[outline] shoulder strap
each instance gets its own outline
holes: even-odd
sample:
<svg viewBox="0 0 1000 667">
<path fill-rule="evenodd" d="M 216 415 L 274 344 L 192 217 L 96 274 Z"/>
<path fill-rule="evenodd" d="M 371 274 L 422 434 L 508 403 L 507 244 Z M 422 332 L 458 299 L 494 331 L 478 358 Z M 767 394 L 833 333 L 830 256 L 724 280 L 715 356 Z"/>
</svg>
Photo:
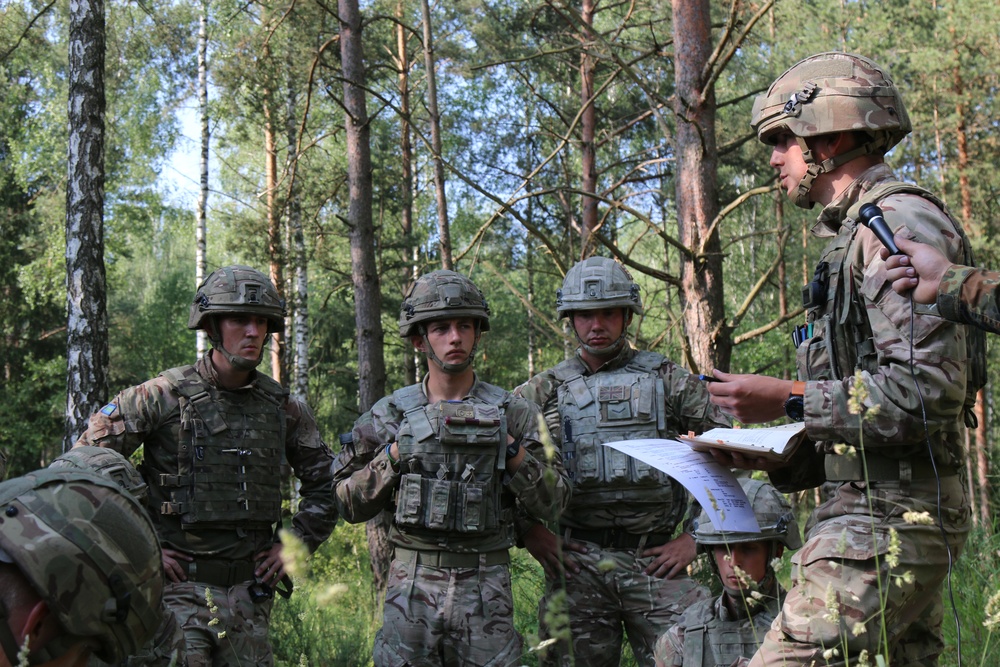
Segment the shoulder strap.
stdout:
<svg viewBox="0 0 1000 667">
<path fill-rule="evenodd" d="M 414 384 L 397 390 L 393 392 L 392 397 L 393 402 L 403 414 L 415 408 L 423 406 L 427 404 L 426 396 L 424 395 L 420 384 Z"/>
<path fill-rule="evenodd" d="M 258 372 L 255 379 L 254 388 L 255 392 L 276 405 L 284 406 L 290 394 L 290 392 L 279 383 L 268 375 Z"/>
<path fill-rule="evenodd" d="M 581 374 L 584 369 L 582 368 L 583 364 L 579 359 L 574 356 L 561 362 L 552 368 L 550 372 L 560 383 L 564 382 L 568 379 Z"/>
<path fill-rule="evenodd" d="M 493 405 L 502 406 L 506 406 L 512 395 L 507 391 L 495 385 L 480 381 L 477 386 L 476 398 Z"/>
<path fill-rule="evenodd" d="M 666 360 L 665 356 L 657 352 L 646 350 L 641 350 L 629 362 L 627 366 L 631 369 L 639 370 L 644 372 L 651 373 L 660 368 Z"/>
<path fill-rule="evenodd" d="M 210 385 L 197 371 L 194 366 L 189 365 L 165 370 L 160 375 L 166 378 L 181 398 L 181 411 L 185 410 L 183 403 L 187 402 L 202 421 L 209 432 L 214 435 L 229 428 L 214 402 L 210 390 Z"/>
</svg>

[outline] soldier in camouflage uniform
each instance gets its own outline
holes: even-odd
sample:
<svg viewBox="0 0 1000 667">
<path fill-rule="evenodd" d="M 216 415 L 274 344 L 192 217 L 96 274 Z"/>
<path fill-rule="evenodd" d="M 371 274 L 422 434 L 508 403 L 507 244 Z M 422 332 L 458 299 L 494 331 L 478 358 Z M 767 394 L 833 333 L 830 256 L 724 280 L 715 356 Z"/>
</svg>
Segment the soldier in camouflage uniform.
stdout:
<svg viewBox="0 0 1000 667">
<path fill-rule="evenodd" d="M 92 654 L 107 662 L 116 662 L 137 651 L 160 625 L 163 578 L 160 549 L 151 522 L 142 507 L 115 482 L 92 472 L 79 470 L 42 470 L 0 483 L 0 667 L 24 664 L 84 667 Z"/>
<path fill-rule="evenodd" d="M 404 297 L 399 318 L 399 334 L 429 359 L 423 383 L 406 387 L 377 402 L 353 427 L 353 443 L 345 445 L 336 477 L 336 492 L 341 514 L 350 522 L 365 521 L 388 509 L 395 513 L 389 537 L 395 550 L 389 573 L 383 624 L 375 638 L 374 661 L 377 666 L 430 665 L 510 665 L 518 662 L 523 644 L 514 627 L 508 550 L 514 543 L 514 513 L 516 509 L 542 520 L 555 520 L 568 501 L 570 488 L 557 451 L 546 453 L 541 440 L 539 411 L 528 402 L 477 378 L 472 366 L 481 332 L 489 329 L 489 308 L 480 290 L 465 276 L 442 269 L 418 278 Z"/>
<path fill-rule="evenodd" d="M 547 615 L 560 610 L 553 600 L 566 595 L 573 646 L 561 642 L 548 651 L 547 661 L 560 664 L 619 665 L 625 633 L 640 665 L 652 665 L 654 640 L 671 626 L 683 610 L 709 593 L 685 575 L 686 568 L 696 555 L 696 546 L 689 531 L 674 535 L 691 503 L 685 490 L 662 473 L 601 443 L 625 439 L 663 438 L 730 425 L 722 413 L 712 405 L 702 382 L 657 352 L 635 350 L 626 339 L 633 314 L 643 314 L 639 288 L 624 267 L 609 258 L 590 257 L 569 269 L 556 299 L 558 316 L 569 318 L 581 346 L 573 357 L 527 381 L 517 392 L 542 407 L 548 427 L 560 446 L 573 484 L 573 499 L 558 523 L 558 535 L 538 521 L 519 521 L 521 540 L 546 571 L 546 592 L 539 609 L 543 636 L 559 629 L 544 622 Z"/>
<path fill-rule="evenodd" d="M 896 243 L 902 254 L 890 256 L 888 250 L 883 249 L 882 255 L 886 262 L 888 280 L 893 281 L 893 290 L 904 296 L 912 295 L 914 302 L 925 304 L 936 304 L 940 316 L 951 321 L 965 323 L 992 333 L 1000 333 L 1000 273 L 979 268 L 955 264 L 932 246 L 897 235 Z"/>
<path fill-rule="evenodd" d="M 675 626 L 657 640 L 654 653 L 657 667 L 746 667 L 781 608 L 785 592 L 778 581 L 773 568 L 773 561 L 781 558 L 785 547 L 793 551 L 802 545 L 797 523 L 788 501 L 771 484 L 744 477 L 740 482 L 747 495 L 761 531 L 756 533 L 717 531 L 704 511 L 699 519 L 693 536 L 722 582 L 723 594 L 716 599 L 700 601 L 685 611 Z"/>
<path fill-rule="evenodd" d="M 149 487 L 128 459 L 112 449 L 86 445 L 72 448 L 52 461 L 48 469 L 71 469 L 95 472 L 116 482 L 120 487 L 145 507 Z M 120 663 L 124 667 L 140 667 L 152 665 L 167 667 L 186 665 L 186 652 L 183 632 L 173 612 L 161 603 L 162 621 L 153 638 L 136 653 Z M 91 659 L 91 667 L 104 664 Z"/>
<path fill-rule="evenodd" d="M 90 419 L 89 427 L 76 444 L 109 447 L 127 456 L 144 445 L 141 473 L 149 487 L 148 505 L 163 549 L 167 606 L 174 611 L 184 631 L 188 661 L 191 666 L 271 665 L 272 655 L 267 636 L 273 592 L 285 575 L 274 527 L 282 517 L 279 466 L 286 459 L 301 482 L 299 508 L 291 520 L 290 531 L 312 551 L 330 535 L 337 518 L 332 488 L 332 454 L 322 440 L 310 408 L 268 377 L 255 370 L 262 360 L 266 335 L 283 328 L 285 308 L 270 280 L 256 269 L 238 265 L 217 269 L 201 283 L 191 306 L 188 328 L 205 330 L 213 348 L 195 365 L 171 369 L 140 385 L 123 391 Z"/>
<path fill-rule="evenodd" d="M 721 381 L 709 385 L 715 403 L 743 422 L 765 422 L 785 416 L 802 422 L 815 447 L 802 447 L 788 464 L 778 467 L 716 451 L 720 463 L 770 470 L 771 480 L 782 492 L 810 488 L 828 480 L 838 484 L 833 497 L 813 511 L 804 548 L 793 557 L 795 584 L 752 665 L 840 665 L 857 662 L 862 651 L 885 654 L 893 666 L 935 665 L 942 648 L 940 586 L 966 539 L 970 526 L 969 502 L 960 477 L 961 447 L 978 383 L 973 367 L 984 363 L 982 339 L 921 309 L 911 318 L 910 303 L 891 290 L 876 235 L 859 223 L 859 210 L 868 202 L 880 205 L 887 223 L 935 247 L 953 261 L 971 262 L 967 238 L 933 193 L 899 182 L 883 161 L 884 154 L 911 130 L 899 92 L 883 69 L 866 58 L 839 52 L 808 57 L 785 72 L 755 104 L 752 124 L 761 141 L 774 146 L 770 161 L 792 201 L 801 207 L 824 206 L 813 233 L 830 240 L 810 284 L 802 291 L 809 322 L 795 330 L 799 381 L 716 372 Z"/>
</svg>

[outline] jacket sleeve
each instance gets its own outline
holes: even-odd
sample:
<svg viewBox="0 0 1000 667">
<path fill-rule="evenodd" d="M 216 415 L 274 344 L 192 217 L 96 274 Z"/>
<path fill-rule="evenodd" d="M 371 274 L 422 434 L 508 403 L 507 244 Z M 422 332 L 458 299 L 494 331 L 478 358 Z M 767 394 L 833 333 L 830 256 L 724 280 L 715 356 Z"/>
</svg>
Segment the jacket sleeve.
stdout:
<svg viewBox="0 0 1000 667">
<path fill-rule="evenodd" d="M 321 437 L 314 417 L 306 402 L 290 398 L 286 406 L 287 435 L 286 440 L 286 456 L 301 484 L 299 492 L 301 499 L 297 511 L 292 518 L 292 531 L 313 551 L 330 536 L 336 524 L 338 514 L 333 489 L 333 455 Z"/>
<path fill-rule="evenodd" d="M 393 411 L 388 398 L 384 398 L 356 421 L 352 431 L 352 442 L 345 445 L 339 456 L 335 478 L 337 504 L 343 518 L 350 523 L 364 522 L 374 517 L 388 507 L 400 481 L 400 473 L 393 470 L 385 448 L 395 441 L 400 418 L 392 418 Z"/>
<path fill-rule="evenodd" d="M 972 267 L 953 265 L 944 275 L 939 285 L 937 303 L 941 316 L 953 322 L 960 322 L 972 325 L 991 333 L 1000 333 L 1000 277 L 1000 273 Z"/>
<path fill-rule="evenodd" d="M 561 452 L 558 448 L 561 443 L 561 428 L 557 397 L 557 380 L 547 371 L 532 378 L 527 382 L 515 389 L 514 394 L 528 401 L 537 410 L 541 410 L 549 437 L 559 453 L 559 465 L 563 475 L 566 475 Z M 523 503 L 519 503 L 515 515 L 515 531 L 520 544 L 522 535 L 535 525 L 548 520 L 537 516 L 527 510 Z M 570 502 L 568 493 L 564 504 L 560 509 L 560 514 Z"/>
<path fill-rule="evenodd" d="M 911 308 L 910 300 L 895 293 L 886 278 L 885 266 L 879 255 L 881 244 L 870 230 L 863 227 L 859 229 L 845 260 L 873 337 L 876 366 L 859 372 L 857 376 L 808 382 L 805 394 L 805 423 L 809 437 L 818 441 L 844 442 L 855 446 L 897 448 L 885 453 L 902 457 L 925 451 L 925 426 L 923 414 L 926 410 L 926 429 L 932 437 L 959 432 L 966 391 L 966 327 L 948 322 L 926 307 Z M 939 249 L 953 263 L 963 257 L 962 241 L 943 212 L 924 198 L 909 194 L 889 196 L 880 203 L 886 220 L 895 231 L 905 225 L 914 237 Z M 868 411 L 861 420 L 856 405 L 860 398 Z M 856 381 L 863 390 L 858 394 Z"/>
<path fill-rule="evenodd" d="M 668 419 L 667 428 L 674 435 L 686 435 L 689 431 L 699 434 L 714 428 L 731 428 L 731 420 L 710 400 L 710 396 L 703 382 L 683 368 L 668 359 L 660 368 L 659 374 L 665 385 L 665 406 Z"/>
<path fill-rule="evenodd" d="M 89 418 L 87 428 L 73 446 L 89 445 L 110 448 L 128 457 L 144 442 L 145 438 L 179 411 L 179 402 L 167 382 L 157 378 L 125 390 L 116 395 L 114 399 Z"/>
<path fill-rule="evenodd" d="M 562 456 L 557 446 L 553 443 L 539 409 L 527 400 L 516 396 L 511 398 L 506 410 L 509 433 L 516 439 L 520 438 L 526 453 L 516 472 L 507 479 L 508 489 L 515 495 L 519 507 L 530 517 L 544 521 L 556 521 L 569 502 L 571 491 L 570 481 L 563 465 Z"/>
</svg>

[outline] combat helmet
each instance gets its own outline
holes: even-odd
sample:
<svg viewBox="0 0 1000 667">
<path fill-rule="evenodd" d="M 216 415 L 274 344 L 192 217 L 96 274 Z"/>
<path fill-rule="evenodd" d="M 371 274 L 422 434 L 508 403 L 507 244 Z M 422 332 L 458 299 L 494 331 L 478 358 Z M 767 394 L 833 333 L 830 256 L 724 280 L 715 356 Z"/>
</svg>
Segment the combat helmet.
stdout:
<svg viewBox="0 0 1000 667">
<path fill-rule="evenodd" d="M 235 367 L 241 370 L 253 370 L 263 360 L 264 347 L 255 363 L 226 351 L 223 347 L 220 334 L 215 323 L 215 316 L 258 315 L 267 319 L 269 334 L 283 331 L 287 305 L 279 296 L 271 280 L 261 272 L 249 266 L 233 265 L 218 269 L 209 274 L 198 288 L 190 309 L 188 328 L 205 330 L 214 349 L 224 356 Z"/>
<path fill-rule="evenodd" d="M 52 469 L 64 469 L 68 468 L 92 471 L 111 479 L 140 502 L 144 502 L 148 492 L 148 487 L 139 472 L 127 458 L 113 449 L 88 445 L 75 447 L 55 458 L 48 467 Z"/>
<path fill-rule="evenodd" d="M 138 651 L 160 626 L 163 577 L 160 547 L 151 522 L 142 507 L 115 482 L 92 472 L 72 469 L 56 470 L 45 469 L 0 483 L 0 563 L 13 564 L 47 606 L 61 625 L 62 633 L 43 646 L 31 651 L 31 664 L 56 659 L 81 640 L 92 644 L 99 659 L 113 664 Z M 11 664 L 17 664 L 17 645 L 8 623 L 0 623 L 0 643 Z"/>
<path fill-rule="evenodd" d="M 625 267 L 613 260 L 605 257 L 593 256 L 575 264 L 566 274 L 562 287 L 556 294 L 556 305 L 558 318 L 569 317 L 572 312 L 610 308 L 624 308 L 636 315 L 643 315 L 643 310 L 639 287 Z M 617 340 L 606 348 L 592 348 L 576 335 L 582 347 L 592 354 L 606 356 L 616 353 L 620 350 L 627 336 L 627 327 L 623 327 L 623 331 Z"/>
<path fill-rule="evenodd" d="M 773 82 L 766 93 L 757 97 L 754 104 L 751 125 L 762 143 L 774 145 L 779 134 L 787 132 L 796 137 L 809 168 L 792 199 L 797 206 L 811 208 L 807 195 L 816 177 L 860 156 L 874 153 L 884 154 L 902 140 L 911 130 L 911 124 L 900 94 L 885 69 L 863 56 L 839 52 L 828 52 L 815 55 L 796 63 Z M 828 134 L 861 131 L 870 138 L 852 150 L 816 164 L 805 138 Z"/>
<path fill-rule="evenodd" d="M 698 520 L 694 536 L 696 543 L 701 547 L 759 541 L 772 541 L 780 543 L 791 550 L 800 548 L 802 543 L 794 513 L 787 499 L 771 485 L 759 480 L 742 477 L 739 481 L 749 500 L 761 532 L 747 532 L 721 531 L 715 528 L 710 519 L 708 513 L 703 510 Z"/>
</svg>

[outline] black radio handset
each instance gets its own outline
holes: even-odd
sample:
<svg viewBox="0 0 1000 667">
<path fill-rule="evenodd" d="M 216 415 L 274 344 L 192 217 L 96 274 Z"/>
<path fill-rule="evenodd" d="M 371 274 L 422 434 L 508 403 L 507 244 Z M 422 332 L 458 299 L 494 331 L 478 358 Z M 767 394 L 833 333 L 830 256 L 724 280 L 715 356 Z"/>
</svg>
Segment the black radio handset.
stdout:
<svg viewBox="0 0 1000 667">
<path fill-rule="evenodd" d="M 871 230 L 892 255 L 902 254 L 894 242 L 893 233 L 884 219 L 882 210 L 875 204 L 868 203 L 861 206 L 859 213 L 859 222 Z"/>
</svg>

